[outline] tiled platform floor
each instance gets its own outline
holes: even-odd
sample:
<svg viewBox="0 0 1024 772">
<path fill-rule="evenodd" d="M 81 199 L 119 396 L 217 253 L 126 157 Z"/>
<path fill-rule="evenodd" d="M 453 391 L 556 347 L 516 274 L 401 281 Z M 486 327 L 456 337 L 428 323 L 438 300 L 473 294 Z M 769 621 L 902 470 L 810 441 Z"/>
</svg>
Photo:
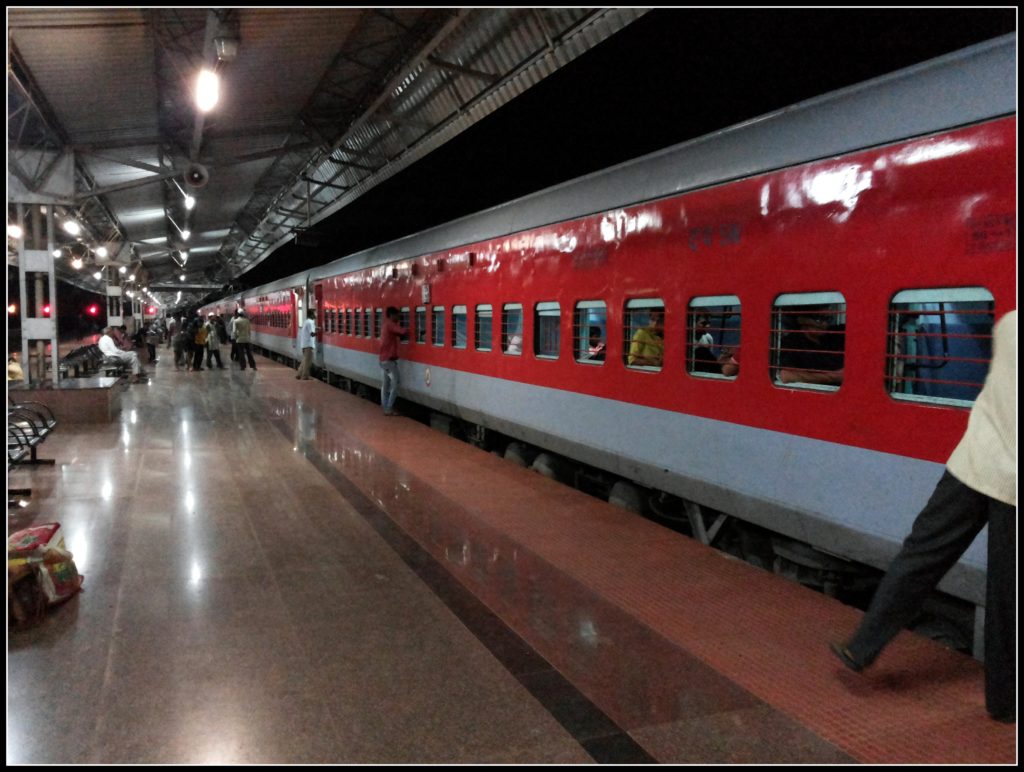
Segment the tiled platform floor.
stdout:
<svg viewBox="0 0 1024 772">
<path fill-rule="evenodd" d="M 860 613 L 404 419 L 383 418 L 379 408 L 261 358 L 258 371 L 177 372 L 161 359 L 149 385 L 129 387 L 120 422 L 105 426 L 62 426 L 42 448 L 58 465 L 11 474 L 9 485 L 34 487 L 31 505 L 8 516 L 9 529 L 58 520 L 85 578 L 85 591 L 33 630 L 8 635 L 8 763 L 299 763 L 876 762 L 1013 763 L 1017 730 L 986 719 L 978 663 L 904 633 L 866 677 L 846 673 L 833 661 L 824 643 L 853 627 Z"/>
</svg>

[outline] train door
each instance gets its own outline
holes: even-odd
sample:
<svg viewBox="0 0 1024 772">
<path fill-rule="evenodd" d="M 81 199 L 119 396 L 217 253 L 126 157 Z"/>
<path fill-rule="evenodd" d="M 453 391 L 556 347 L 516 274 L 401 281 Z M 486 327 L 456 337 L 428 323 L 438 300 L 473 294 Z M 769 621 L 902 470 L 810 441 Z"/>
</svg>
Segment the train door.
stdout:
<svg viewBox="0 0 1024 772">
<path fill-rule="evenodd" d="M 324 319 L 323 282 L 318 282 L 313 286 L 314 316 L 317 334 L 314 340 L 314 365 L 322 369 L 325 367 L 324 360 L 324 346 L 323 341 Z"/>
</svg>

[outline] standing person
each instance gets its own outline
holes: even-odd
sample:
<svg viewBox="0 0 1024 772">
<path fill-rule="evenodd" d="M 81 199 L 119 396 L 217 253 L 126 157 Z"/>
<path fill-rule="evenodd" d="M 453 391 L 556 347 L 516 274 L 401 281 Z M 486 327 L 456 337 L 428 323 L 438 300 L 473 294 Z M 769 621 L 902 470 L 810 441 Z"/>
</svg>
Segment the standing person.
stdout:
<svg viewBox="0 0 1024 772">
<path fill-rule="evenodd" d="M 241 370 L 245 371 L 247 359 L 250 366 L 253 370 L 257 370 L 254 360 L 250 344 L 251 328 L 250 323 L 243 310 L 239 309 L 237 312 L 237 317 L 234 322 L 238 359 Z"/>
<path fill-rule="evenodd" d="M 172 342 L 174 357 L 174 366 L 177 371 L 183 364 L 188 370 L 189 352 L 187 341 L 187 331 L 183 322 L 175 324 L 175 332 L 172 338 Z"/>
<path fill-rule="evenodd" d="M 238 348 L 236 338 L 235 323 L 241 312 L 241 308 L 236 308 L 235 312 L 228 324 L 228 333 L 231 344 L 230 353 L 230 357 L 231 361 L 237 361 L 238 357 Z"/>
<path fill-rule="evenodd" d="M 993 333 L 993 357 L 985 383 L 971 411 L 967 430 L 947 462 L 946 470 L 886 574 L 856 632 L 846 644 L 832 642 L 830 646 L 846 667 L 858 672 L 869 666 L 897 633 L 911 621 L 929 594 L 987 523 L 988 527 L 988 557 L 985 614 L 985 705 L 993 720 L 1015 724 L 1016 645 L 1015 640 L 1016 446 L 1016 309 L 1002 317 Z"/>
<path fill-rule="evenodd" d="M 298 369 L 296 379 L 308 380 L 312 364 L 314 340 L 316 335 L 316 328 L 313 309 L 309 309 L 306 314 L 306 318 L 300 327 L 298 333 L 298 337 L 299 347 L 302 353 L 302 361 Z"/>
<path fill-rule="evenodd" d="M 149 357 L 148 363 L 155 364 L 158 360 L 156 354 L 156 347 L 160 342 L 160 332 L 159 328 L 155 322 L 150 322 L 146 328 L 144 334 L 144 338 Z"/>
<path fill-rule="evenodd" d="M 398 325 L 399 311 L 395 306 L 389 306 L 386 311 L 386 318 L 382 332 L 379 359 L 382 372 L 381 402 L 385 416 L 394 416 L 398 414 L 393 409 L 396 400 L 400 383 L 398 362 L 400 337 L 408 334 L 408 330 Z"/>
<path fill-rule="evenodd" d="M 178 328 L 178 324 L 175 316 L 168 317 L 167 326 L 167 348 L 171 349 L 173 345 L 173 340 Z"/>
<path fill-rule="evenodd" d="M 206 367 L 212 369 L 212 358 L 216 359 L 218 369 L 224 369 L 219 349 L 220 345 L 220 329 L 216 322 L 215 315 L 211 312 L 208 316 L 208 320 L 205 325 L 207 334 L 206 345 Z"/>
<path fill-rule="evenodd" d="M 192 371 L 203 371 L 203 358 L 206 350 L 207 332 L 205 324 L 199 312 L 197 311 L 190 324 L 193 348 Z"/>
</svg>

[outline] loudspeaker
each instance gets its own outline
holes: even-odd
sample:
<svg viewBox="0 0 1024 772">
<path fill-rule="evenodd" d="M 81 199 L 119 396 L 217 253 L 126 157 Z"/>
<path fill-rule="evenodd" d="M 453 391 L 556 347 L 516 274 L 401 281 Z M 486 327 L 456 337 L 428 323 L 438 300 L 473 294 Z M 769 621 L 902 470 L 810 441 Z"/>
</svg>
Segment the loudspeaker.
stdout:
<svg viewBox="0 0 1024 772">
<path fill-rule="evenodd" d="M 184 178 L 187 185 L 193 188 L 200 188 L 206 185 L 209 178 L 209 174 L 206 168 L 202 164 L 194 163 L 189 165 L 184 175 Z"/>
</svg>

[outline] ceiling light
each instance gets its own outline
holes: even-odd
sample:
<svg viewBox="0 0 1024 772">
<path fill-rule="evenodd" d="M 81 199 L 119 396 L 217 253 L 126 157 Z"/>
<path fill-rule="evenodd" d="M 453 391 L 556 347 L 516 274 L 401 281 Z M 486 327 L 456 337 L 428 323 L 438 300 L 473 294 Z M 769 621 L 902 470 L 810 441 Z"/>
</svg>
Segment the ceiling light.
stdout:
<svg viewBox="0 0 1024 772">
<path fill-rule="evenodd" d="M 196 201 L 194 197 L 190 195 L 185 195 L 185 206 L 188 211 L 194 208 Z"/>
<path fill-rule="evenodd" d="M 196 98 L 197 106 L 201 112 L 209 112 L 216 105 L 219 98 L 219 77 L 213 72 L 205 69 L 200 72 L 197 83 Z"/>
<path fill-rule="evenodd" d="M 76 257 L 71 261 L 71 266 L 76 270 L 80 270 L 83 266 L 83 259 Z"/>
<path fill-rule="evenodd" d="M 119 273 L 123 275 L 127 273 L 127 267 L 125 266 L 120 266 L 119 271 Z"/>
<path fill-rule="evenodd" d="M 62 228 L 68 233 L 74 236 L 81 234 L 81 226 L 73 219 L 67 219 L 62 224 Z"/>
<path fill-rule="evenodd" d="M 59 248 L 54 250 L 52 254 L 54 258 L 60 258 L 62 255 L 62 250 Z"/>
<path fill-rule="evenodd" d="M 9 223 L 7 230 L 7 235 L 11 238 L 16 240 L 20 240 L 23 236 L 23 229 L 18 224 L 14 223 Z"/>
<path fill-rule="evenodd" d="M 128 278 L 128 281 L 131 282 L 135 281 L 135 274 L 131 274 Z"/>
<path fill-rule="evenodd" d="M 182 238 L 187 241 L 190 237 L 191 233 L 190 230 L 186 229 L 182 231 L 181 232 Z"/>
<path fill-rule="evenodd" d="M 229 62 L 234 60 L 237 56 L 239 41 L 234 38 L 219 37 L 214 39 L 216 54 L 219 61 Z"/>
<path fill-rule="evenodd" d="M 102 258 L 106 258 L 108 254 L 108 251 L 105 246 L 101 246 L 96 249 L 96 255 Z"/>
<path fill-rule="evenodd" d="M 186 279 L 186 278 L 185 274 L 181 274 L 180 277 L 180 279 L 183 283 Z"/>
<path fill-rule="evenodd" d="M 98 280 L 102 279 L 102 272 L 100 271 L 96 271 L 93 275 L 94 279 Z"/>
</svg>

